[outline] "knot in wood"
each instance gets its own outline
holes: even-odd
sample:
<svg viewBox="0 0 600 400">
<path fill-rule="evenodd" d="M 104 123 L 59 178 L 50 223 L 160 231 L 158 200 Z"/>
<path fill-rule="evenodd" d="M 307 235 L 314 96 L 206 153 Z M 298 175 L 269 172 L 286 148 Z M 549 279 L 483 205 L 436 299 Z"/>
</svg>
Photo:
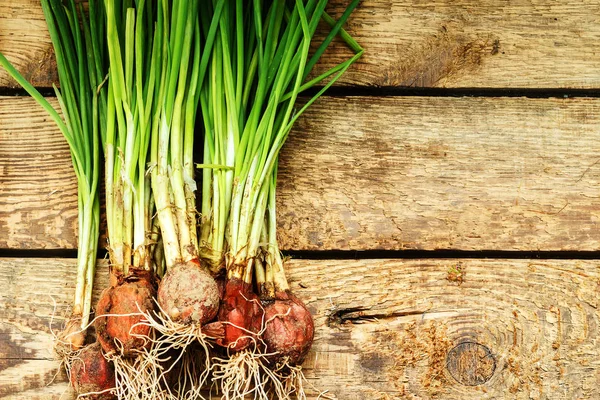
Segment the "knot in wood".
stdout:
<svg viewBox="0 0 600 400">
<path fill-rule="evenodd" d="M 488 347 L 475 342 L 465 342 L 457 345 L 448 352 L 446 363 L 447 369 L 454 379 L 461 384 L 468 386 L 475 386 L 480 385 L 488 381 L 494 373 L 496 368 L 496 360 Z"/>
</svg>

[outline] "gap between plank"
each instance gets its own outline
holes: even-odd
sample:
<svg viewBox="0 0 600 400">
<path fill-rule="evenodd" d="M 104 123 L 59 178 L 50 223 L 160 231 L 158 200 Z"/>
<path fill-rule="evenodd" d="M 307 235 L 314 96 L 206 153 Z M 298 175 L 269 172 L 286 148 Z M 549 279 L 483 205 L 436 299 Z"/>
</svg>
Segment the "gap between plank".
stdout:
<svg viewBox="0 0 600 400">
<path fill-rule="evenodd" d="M 540 259 L 591 260 L 600 259 L 600 251 L 529 251 L 483 250 L 465 250 L 443 249 L 441 250 L 331 250 L 309 251 L 284 251 L 283 254 L 294 258 L 311 260 L 378 259 Z"/>
<path fill-rule="evenodd" d="M 536 98 L 542 99 L 549 98 L 600 98 L 600 89 L 550 88 L 441 88 L 419 87 L 332 87 L 324 95 L 334 97 L 349 97 L 353 96 L 370 97 L 481 97 L 513 97 Z M 314 95 L 320 88 L 312 88 L 302 93 L 305 96 Z"/>
<path fill-rule="evenodd" d="M 518 97 L 544 99 L 549 98 L 600 98 L 600 89 L 552 88 L 441 88 L 419 87 L 376 87 L 343 86 L 339 87 L 332 87 L 325 92 L 325 96 L 336 97 L 350 97 L 354 96 L 369 97 L 486 97 Z M 21 88 L 0 87 L 0 96 L 28 96 L 27 92 Z M 57 97 L 52 87 L 37 87 L 41 94 L 46 97 Z M 323 87 L 314 87 L 302 93 L 302 97 L 312 97 Z"/>
<path fill-rule="evenodd" d="M 298 259 L 313 260 L 349 260 L 372 259 L 497 259 L 550 260 L 554 259 L 565 260 L 600 260 L 600 251 L 529 251 L 483 250 L 464 250 L 444 249 L 442 250 L 289 250 L 283 251 L 283 255 Z M 0 258 L 77 258 L 77 249 L 0 249 Z M 98 259 L 107 258 L 107 251 L 99 248 L 98 253 Z"/>
<path fill-rule="evenodd" d="M 15 97 L 29 97 L 29 94 L 23 89 L 19 87 L 18 88 L 0 87 L 0 96 Z M 37 87 L 36 89 L 45 97 L 53 98 L 57 96 L 52 87 Z"/>
</svg>

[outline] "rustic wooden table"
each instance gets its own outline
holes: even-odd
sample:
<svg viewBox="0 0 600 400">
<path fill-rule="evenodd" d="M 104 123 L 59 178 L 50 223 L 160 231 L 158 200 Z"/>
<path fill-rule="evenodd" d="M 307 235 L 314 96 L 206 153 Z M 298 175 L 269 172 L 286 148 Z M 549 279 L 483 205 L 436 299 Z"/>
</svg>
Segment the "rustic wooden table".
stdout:
<svg viewBox="0 0 600 400">
<path fill-rule="evenodd" d="M 293 289 L 313 311 L 318 325 L 314 347 L 303 367 L 314 386 L 344 399 L 600 399 L 600 251 L 600 91 L 600 5 L 594 0 L 462 0 L 458 1 L 364 0 L 350 20 L 348 29 L 367 50 L 364 57 L 337 86 L 300 120 L 282 157 L 278 204 L 281 246 L 297 256 L 288 265 Z M 73 292 L 76 246 L 76 184 L 66 143 L 47 115 L 0 71 L 0 377 L 0 399 L 59 399 L 69 387 L 51 352 L 53 334 L 64 321 Z M 37 87 L 48 88 L 57 80 L 51 46 L 38 0 L 0 0 L 0 49 Z M 330 64 L 349 54 L 340 43 L 326 58 Z M 107 282 L 106 264 L 101 262 L 98 275 L 99 288 Z"/>
</svg>

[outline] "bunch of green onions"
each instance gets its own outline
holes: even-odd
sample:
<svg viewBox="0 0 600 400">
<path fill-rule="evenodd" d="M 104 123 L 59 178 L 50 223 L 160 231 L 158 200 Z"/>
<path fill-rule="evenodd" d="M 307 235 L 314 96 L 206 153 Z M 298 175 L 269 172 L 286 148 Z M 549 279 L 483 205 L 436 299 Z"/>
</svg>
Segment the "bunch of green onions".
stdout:
<svg viewBox="0 0 600 400">
<path fill-rule="evenodd" d="M 324 12 L 327 1 L 295 1 L 295 7 L 288 6 L 285 1 L 274 1 L 265 5 L 255 0 L 250 8 L 245 1 L 226 2 L 209 68 L 209 76 L 200 97 L 204 124 L 204 161 L 199 167 L 203 168 L 201 246 L 204 250 L 202 258 L 220 264 L 225 253 L 230 253 L 230 264 L 241 264 L 255 255 L 261 232 L 268 185 L 264 185 L 274 168 L 279 152 L 298 117 L 336 81 L 363 53 L 359 45 L 341 28 L 359 1 L 353 1 L 337 22 Z M 312 70 L 335 36 L 340 33 L 356 53 L 353 57 L 318 76 L 308 79 Z M 309 58 L 309 52 L 314 34 L 321 18 L 332 25 L 332 29 L 316 51 Z M 295 109 L 298 95 L 332 76 L 331 80 L 299 108 Z"/>
<path fill-rule="evenodd" d="M 61 90 L 54 86 L 62 115 L 28 82 L 19 73 L 1 53 L 0 63 L 19 84 L 45 109 L 54 121 L 69 145 L 78 187 L 78 253 L 76 287 L 72 315 L 61 340 L 65 340 L 74 350 L 82 347 L 89 320 L 91 305 L 91 296 L 95 271 L 100 219 L 100 206 L 98 190 L 100 171 L 100 132 L 104 131 L 106 111 L 106 88 L 102 85 L 105 76 L 104 53 L 104 23 L 103 6 L 96 0 L 89 0 L 89 18 L 84 14 L 82 5 L 76 6 L 75 1 L 70 0 L 65 7 L 59 0 L 41 0 L 42 6 L 55 52 Z"/>
<path fill-rule="evenodd" d="M 117 370 L 117 394 L 122 398 L 173 396 L 174 391 L 165 388 L 164 356 L 173 349 L 185 350 L 192 340 L 199 341 L 208 356 L 208 341 L 223 346 L 214 359 L 213 376 L 226 398 L 240 398 L 253 391 L 259 397 L 301 395 L 296 380 L 298 369 L 312 342 L 314 326 L 308 309 L 290 292 L 277 242 L 275 198 L 278 155 L 297 119 L 362 55 L 363 49 L 341 28 L 360 1 L 353 0 L 337 21 L 326 13 L 327 0 L 264 1 L 258 0 L 157 0 L 90 0 L 88 14 L 72 0 L 64 7 L 60 0 L 41 0 L 56 53 L 61 89 L 56 91 L 63 117 L 0 55 L 0 63 L 48 111 L 69 143 L 78 184 L 79 242 L 77 284 L 72 318 L 62 338 L 74 349 L 82 348 L 89 319 L 99 226 L 100 146 L 105 154 L 106 206 L 111 282 L 98 303 L 96 323 L 99 357 L 109 356 Z M 340 36 L 356 54 L 316 77 L 311 72 L 335 37 Z M 202 118 L 203 163 L 194 165 L 194 144 L 197 116 Z M 181 393 L 196 395 L 208 374 L 192 385 L 188 366 Z M 201 219 L 197 219 L 195 168 L 202 168 Z M 286 347 L 276 340 L 288 328 L 298 333 L 299 342 Z M 331 26 L 328 34 L 317 47 L 312 42 L 321 20 Z M 97 390 L 106 390 L 111 380 L 107 374 Z M 308 96 L 299 101 L 302 93 L 326 82 Z M 252 385 L 261 386 L 266 378 L 271 381 L 264 389 L 249 389 Z M 220 290 L 214 278 L 223 282 Z"/>
<path fill-rule="evenodd" d="M 0 54 L 0 63 L 9 73 L 50 115 L 68 143 L 78 187 L 78 249 L 76 283 L 72 314 L 63 331 L 57 338 L 55 349 L 65 366 L 74 387 L 79 393 L 92 391 L 101 392 L 113 390 L 115 382 L 111 367 L 97 344 L 84 346 L 87 330 L 90 320 L 93 282 L 95 274 L 100 225 L 99 179 L 101 168 L 101 149 L 100 138 L 106 131 L 107 102 L 106 73 L 106 30 L 104 6 L 100 0 L 89 0 L 87 10 L 73 0 L 69 0 L 64 3 L 59 0 L 42 0 L 41 3 L 55 53 L 60 85 L 60 89 L 53 87 L 63 116 Z"/>
<path fill-rule="evenodd" d="M 214 281 L 198 260 L 198 251 L 193 153 L 194 130 L 203 72 L 206 68 L 208 50 L 217 27 L 208 15 L 199 14 L 200 0 L 147 1 L 105 0 L 107 15 L 107 43 L 110 65 L 108 84 L 107 126 L 105 138 L 108 236 L 113 285 L 103 295 L 97 307 L 106 316 L 98 321 L 99 339 L 107 353 L 118 355 L 113 358 L 117 377 L 116 393 L 122 398 L 157 398 L 175 393 L 183 394 L 188 388 L 184 383 L 181 390 L 167 387 L 166 376 L 173 368 L 163 362 L 173 348 L 181 352 L 170 364 L 174 364 L 182 355 L 182 351 L 196 336 L 201 341 L 204 337 L 198 328 L 213 319 L 218 308 L 218 290 Z M 205 306 L 210 299 L 212 306 Z"/>
<path fill-rule="evenodd" d="M 103 137 L 106 161 L 105 179 L 106 185 L 106 206 L 109 243 L 109 252 L 113 269 L 117 273 L 127 275 L 131 269 L 150 269 L 152 264 L 151 249 L 155 243 L 150 243 L 152 227 L 153 202 L 147 170 L 150 135 L 150 124 L 155 80 L 154 71 L 150 70 L 154 55 L 145 35 L 154 30 L 152 12 L 144 13 L 145 0 L 139 1 L 137 9 L 127 7 L 128 1 L 105 0 L 107 15 L 107 43 L 110 64 L 107 123 L 106 133 Z"/>
<path fill-rule="evenodd" d="M 281 379 L 297 379 L 296 366 L 301 363 L 312 343 L 314 326 L 308 310 L 289 290 L 276 237 L 275 187 L 278 155 L 297 119 L 310 106 L 362 55 L 363 49 L 341 28 L 359 1 L 352 1 L 338 21 L 325 14 L 327 0 L 252 2 L 226 1 L 219 20 L 219 28 L 211 54 L 205 83 L 200 94 L 204 136 L 204 158 L 199 167 L 203 169 L 200 244 L 200 255 L 216 276 L 225 275 L 224 291 L 218 318 L 224 327 L 224 337 L 215 341 L 226 349 L 226 355 L 215 358 L 215 374 L 225 398 L 241 398 L 248 394 L 268 398 L 270 390 L 281 398 L 288 398 L 292 387 L 298 388 L 299 384 L 282 383 Z M 339 35 L 356 52 L 352 57 L 318 76 L 312 77 L 311 72 L 334 38 Z M 318 25 L 323 20 L 331 26 L 330 32 L 311 55 L 311 50 Z M 326 84 L 298 105 L 299 94 L 327 80 Z M 271 389 L 263 389 L 265 376 L 271 378 Z"/>
</svg>

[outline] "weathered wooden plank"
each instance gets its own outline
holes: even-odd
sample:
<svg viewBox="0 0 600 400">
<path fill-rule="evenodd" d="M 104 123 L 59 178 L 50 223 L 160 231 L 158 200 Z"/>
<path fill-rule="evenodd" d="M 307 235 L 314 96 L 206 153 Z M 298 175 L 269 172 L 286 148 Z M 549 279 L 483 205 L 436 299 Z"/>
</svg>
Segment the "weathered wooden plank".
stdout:
<svg viewBox="0 0 600 400">
<path fill-rule="evenodd" d="M 53 50 L 40 2 L 36 0 L 3 0 L 0 4 L 0 50 L 17 68 L 26 79 L 36 86 L 49 87 L 58 81 L 58 77 Z M 0 67 L 0 87 L 18 87 L 17 83 Z"/>
<path fill-rule="evenodd" d="M 302 118 L 280 160 L 282 173 L 279 192 L 280 233 L 285 249 L 420 249 L 507 250 L 596 250 L 598 246 L 598 225 L 600 210 L 595 204 L 598 194 L 598 134 L 600 102 L 594 99 L 460 98 L 377 98 L 348 97 L 326 99 Z"/>
<path fill-rule="evenodd" d="M 549 0 L 533 1 L 461 0 L 457 1 L 435 0 L 420 1 L 410 0 L 364 0 L 349 20 L 348 30 L 366 50 L 365 57 L 342 78 L 345 85 L 433 87 L 532 88 L 558 87 L 579 88 L 599 87 L 597 38 L 600 33 L 600 5 L 592 0 L 571 0 L 563 1 Z M 322 69 L 342 60 L 342 45 L 332 47 L 329 58 L 323 59 Z M 342 14 L 339 5 L 336 14 Z"/>
<path fill-rule="evenodd" d="M 347 97 L 343 98 L 324 98 L 301 118 L 282 154 L 278 198 L 281 248 L 298 250 L 435 249 L 489 250 L 594 250 L 598 249 L 600 210 L 596 205 L 600 172 L 597 128 L 600 124 L 600 99 L 459 98 L 375 98 Z M 59 132 L 29 98 L 0 98 L 0 248 L 76 248 L 76 187 L 66 146 Z"/>
<path fill-rule="evenodd" d="M 73 236 L 77 231 L 77 185 L 67 144 L 47 113 L 30 98 L 4 97 L 0 99 L 0 229 L 1 233 L 0 248 L 72 248 L 77 239 Z M 49 99 L 54 106 L 58 107 L 57 99 Z"/>
<path fill-rule="evenodd" d="M 345 400 L 414 398 L 481 399 L 513 398 L 518 399 L 594 399 L 600 397 L 600 367 L 597 341 L 600 324 L 600 272 L 595 261 L 558 260 L 470 260 L 352 260 L 324 261 L 292 260 L 288 267 L 292 289 L 308 304 L 317 324 L 315 345 L 304 367 L 310 383 Z M 50 362 L 52 338 L 49 327 L 52 313 L 56 329 L 68 311 L 68 305 L 73 289 L 71 280 L 76 261 L 55 259 L 0 259 L 0 284 L 5 289 L 0 299 L 0 319 L 3 333 L 0 339 L 0 398 L 56 398 L 67 387 L 61 375 L 49 386 L 56 363 Z M 99 285 L 106 284 L 105 267 L 102 263 Z"/>
<path fill-rule="evenodd" d="M 454 1 L 436 0 L 423 1 L 405 0 L 384 1 L 378 0 L 363 0 L 348 22 L 348 29 L 367 51 L 364 57 L 342 80 L 344 85 L 442 87 L 512 87 L 543 88 L 547 87 L 594 88 L 600 87 L 600 76 L 596 73 L 600 60 L 597 38 L 600 34 L 600 5 L 594 0 L 493 1 L 469 0 Z M 4 0 L 0 6 L 0 49 L 30 79 L 38 86 L 49 86 L 56 81 L 56 70 L 49 40 L 39 2 L 32 0 Z M 329 67 L 340 61 L 350 53 L 340 43 L 332 47 L 319 70 Z M 340 15 L 348 0 L 334 0 L 329 8 L 333 15 Z M 15 86 L 4 71 L 0 71 L 0 86 Z"/>
<path fill-rule="evenodd" d="M 22 259 L 1 259 L 0 264 L 0 287 L 6 288 L 0 296 L 0 372 L 0 399 L 59 399 L 69 389 L 66 377 L 55 358 L 52 350 L 55 333 L 59 332 L 69 314 L 74 288 L 76 265 L 73 259 Z M 108 267 L 102 263 L 97 272 L 94 297 L 96 302 L 101 290 L 108 285 Z"/>
</svg>

